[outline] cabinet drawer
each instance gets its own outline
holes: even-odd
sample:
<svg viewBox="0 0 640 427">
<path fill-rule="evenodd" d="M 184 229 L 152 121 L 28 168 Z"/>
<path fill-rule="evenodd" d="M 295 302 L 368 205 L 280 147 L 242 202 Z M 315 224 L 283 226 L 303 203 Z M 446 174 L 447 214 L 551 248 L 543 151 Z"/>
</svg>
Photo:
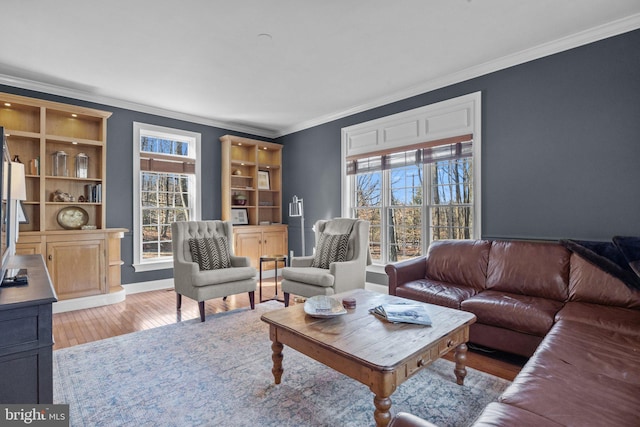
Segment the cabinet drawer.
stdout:
<svg viewBox="0 0 640 427">
<path fill-rule="evenodd" d="M 0 355 L 7 354 L 16 351 L 18 345 L 20 349 L 33 348 L 38 345 L 38 311 L 37 307 L 29 307 L 23 309 L 0 312 Z"/>
</svg>

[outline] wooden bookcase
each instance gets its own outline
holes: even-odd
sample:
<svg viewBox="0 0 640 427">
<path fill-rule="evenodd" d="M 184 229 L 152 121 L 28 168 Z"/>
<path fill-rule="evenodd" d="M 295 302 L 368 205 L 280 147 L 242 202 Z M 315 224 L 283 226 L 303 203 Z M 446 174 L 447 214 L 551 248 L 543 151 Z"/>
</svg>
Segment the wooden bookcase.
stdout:
<svg viewBox="0 0 640 427">
<path fill-rule="evenodd" d="M 248 256 L 252 259 L 252 263 L 257 269 L 260 255 L 287 254 L 288 246 L 287 226 L 282 224 L 282 145 L 263 141 L 229 135 L 220 138 L 222 154 L 221 167 L 221 192 L 222 220 L 234 220 L 237 216 L 235 212 L 246 213 L 246 224 L 234 224 L 234 248 L 237 255 Z M 242 196 L 245 201 L 240 203 L 237 196 Z"/>
<path fill-rule="evenodd" d="M 45 255 L 48 269 L 52 277 L 59 299 L 64 299 L 106 293 L 120 286 L 120 241 L 126 229 L 106 229 L 106 141 L 107 119 L 111 116 L 109 112 L 9 94 L 0 93 L 0 126 L 4 127 L 9 151 L 13 159 L 18 158 L 25 166 L 27 199 L 21 203 L 28 222 L 19 225 L 19 239 L 16 250 L 18 254 L 32 254 L 37 253 Z M 58 214 L 65 208 L 79 208 L 86 212 L 90 229 L 66 229 L 58 222 Z M 63 150 L 67 155 L 66 173 L 53 174 L 53 154 Z M 76 177 L 75 159 L 80 152 L 88 156 L 88 171 L 86 177 Z M 54 200 L 54 194 L 59 190 L 72 196 L 73 200 Z M 88 199 L 89 193 L 94 193 L 90 201 L 80 201 L 81 197 Z"/>
</svg>

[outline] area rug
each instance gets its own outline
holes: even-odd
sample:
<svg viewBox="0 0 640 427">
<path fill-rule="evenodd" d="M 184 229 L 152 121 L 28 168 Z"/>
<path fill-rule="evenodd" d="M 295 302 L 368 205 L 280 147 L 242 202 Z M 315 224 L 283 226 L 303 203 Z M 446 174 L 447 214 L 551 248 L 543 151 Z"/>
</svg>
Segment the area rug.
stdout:
<svg viewBox="0 0 640 427">
<path fill-rule="evenodd" d="M 71 426 L 364 426 L 375 425 L 373 417 L 373 395 L 367 387 L 285 346 L 282 383 L 275 386 L 271 371 L 272 365 L 268 325 L 260 320 L 261 313 L 282 308 L 282 304 L 272 301 L 256 305 L 256 310 L 242 309 L 208 316 L 204 324 L 196 319 L 54 351 L 54 403 L 66 403 L 70 405 Z M 392 395 L 392 412 L 405 411 L 415 414 L 440 426 L 463 426 L 471 424 L 488 403 L 496 399 L 510 382 L 469 368 L 464 387 L 456 385 L 452 362 L 439 360 L 400 386 Z"/>
</svg>

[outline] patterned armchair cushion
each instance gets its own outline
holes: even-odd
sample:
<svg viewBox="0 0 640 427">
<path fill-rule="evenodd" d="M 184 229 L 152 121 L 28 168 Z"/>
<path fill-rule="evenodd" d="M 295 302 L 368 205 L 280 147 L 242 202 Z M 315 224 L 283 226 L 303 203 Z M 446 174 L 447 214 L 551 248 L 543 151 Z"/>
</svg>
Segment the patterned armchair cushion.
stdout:
<svg viewBox="0 0 640 427">
<path fill-rule="evenodd" d="M 344 262 L 347 258 L 348 245 L 350 234 L 333 234 L 321 233 L 316 249 L 316 252 L 311 266 L 317 268 L 329 269 L 330 264 L 333 262 Z"/>
<path fill-rule="evenodd" d="M 212 270 L 231 267 L 228 242 L 226 237 L 222 236 L 221 237 L 199 238 L 190 238 L 188 241 L 192 258 L 194 262 L 198 263 L 200 270 Z"/>
</svg>

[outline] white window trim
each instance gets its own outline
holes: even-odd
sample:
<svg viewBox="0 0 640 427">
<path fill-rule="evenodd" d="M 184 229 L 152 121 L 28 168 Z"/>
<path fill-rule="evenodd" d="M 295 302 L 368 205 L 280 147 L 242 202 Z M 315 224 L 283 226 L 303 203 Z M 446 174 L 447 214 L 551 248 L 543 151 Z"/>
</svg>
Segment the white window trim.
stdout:
<svg viewBox="0 0 640 427">
<path fill-rule="evenodd" d="M 136 272 L 152 271 L 173 268 L 173 260 L 151 261 L 142 261 L 142 245 L 140 232 L 142 225 L 140 198 L 140 137 L 141 131 L 144 133 L 156 133 L 160 136 L 165 135 L 178 135 L 193 139 L 195 140 L 196 169 L 196 175 L 195 216 L 194 220 L 199 220 L 201 216 L 201 134 L 194 132 L 136 122 L 133 122 L 133 214 L 134 218 L 133 225 L 134 255 L 133 266 Z"/>
<path fill-rule="evenodd" d="M 351 207 L 352 181 L 347 174 L 347 156 L 359 155 L 407 146 L 465 134 L 473 134 L 473 198 L 474 202 L 473 213 L 473 239 L 479 239 L 482 234 L 481 201 L 481 164 L 482 129 L 481 124 L 481 91 L 469 94 L 370 121 L 342 128 L 341 145 L 341 209 L 343 217 L 352 217 Z M 386 220 L 383 208 L 382 222 Z M 422 224 L 426 228 L 426 221 Z"/>
</svg>

